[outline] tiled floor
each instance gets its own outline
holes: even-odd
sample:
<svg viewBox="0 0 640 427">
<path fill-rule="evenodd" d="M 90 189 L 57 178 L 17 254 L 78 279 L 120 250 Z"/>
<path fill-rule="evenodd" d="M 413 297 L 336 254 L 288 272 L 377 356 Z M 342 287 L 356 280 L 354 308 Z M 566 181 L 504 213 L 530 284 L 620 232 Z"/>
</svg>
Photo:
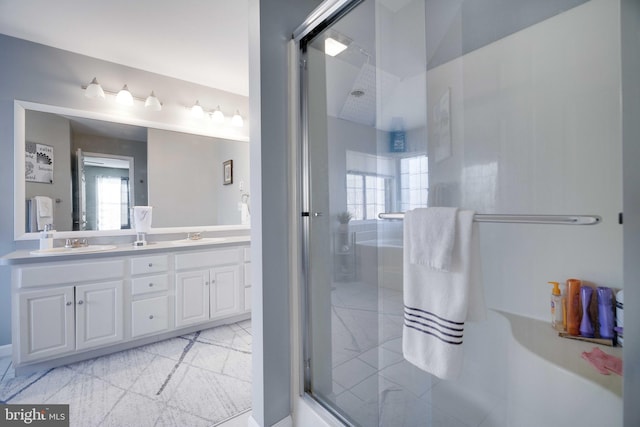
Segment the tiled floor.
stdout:
<svg viewBox="0 0 640 427">
<path fill-rule="evenodd" d="M 500 399 L 478 388 L 476 384 L 463 378 L 459 381 L 441 381 L 404 360 L 402 353 L 402 325 L 403 304 L 401 292 L 361 282 L 333 283 L 332 292 L 332 338 L 333 390 L 325 398 L 333 403 L 348 418 L 360 426 L 412 426 L 480 427 L 505 425 L 491 416 L 493 409 L 500 405 Z"/>
<path fill-rule="evenodd" d="M 173 427 L 222 426 L 227 427 L 246 426 L 251 402 L 251 322 L 246 321 L 210 329 L 98 358 L 15 378 L 9 357 L 0 358 L 0 403 L 69 404 L 71 426 L 88 427 L 96 426 L 133 427 Z"/>
</svg>

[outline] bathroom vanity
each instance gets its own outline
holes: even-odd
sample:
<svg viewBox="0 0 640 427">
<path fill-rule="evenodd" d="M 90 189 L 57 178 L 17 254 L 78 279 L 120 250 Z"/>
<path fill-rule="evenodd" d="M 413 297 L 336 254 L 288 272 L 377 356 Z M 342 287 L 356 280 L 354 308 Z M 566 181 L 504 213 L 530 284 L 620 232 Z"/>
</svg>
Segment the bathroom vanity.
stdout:
<svg viewBox="0 0 640 427">
<path fill-rule="evenodd" d="M 19 374 L 87 359 L 207 328 L 250 318 L 250 263 L 249 236 L 198 241 L 183 241 L 161 242 L 138 248 L 128 245 L 116 246 L 112 249 L 94 252 L 56 252 L 44 255 L 25 250 L 12 253 L 0 259 L 1 263 L 12 267 L 12 334 L 14 367 Z"/>
</svg>

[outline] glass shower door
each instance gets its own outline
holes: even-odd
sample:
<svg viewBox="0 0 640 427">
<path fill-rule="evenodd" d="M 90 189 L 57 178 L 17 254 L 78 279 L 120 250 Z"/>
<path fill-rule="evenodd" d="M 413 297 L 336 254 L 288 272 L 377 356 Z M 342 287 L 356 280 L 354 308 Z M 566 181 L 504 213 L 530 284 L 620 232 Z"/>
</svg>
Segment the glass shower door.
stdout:
<svg viewBox="0 0 640 427">
<path fill-rule="evenodd" d="M 617 0 L 499 1 L 365 0 L 342 2 L 342 8 L 301 38 L 304 181 L 308 230 L 305 265 L 305 391 L 348 424 L 359 426 L 458 426 L 621 425 L 622 379 L 586 375 L 580 353 L 594 347 L 557 337 L 549 325 L 549 282 L 576 277 L 591 285 L 622 289 L 622 228 L 617 220 L 622 208 L 619 5 Z M 479 230 L 487 320 L 465 324 L 464 366 L 458 380 L 441 380 L 406 361 L 402 355 L 403 297 L 403 224 L 401 219 L 380 219 L 380 214 L 436 206 L 458 207 L 485 214 L 569 215 L 594 214 L 603 217 L 600 224 L 588 227 L 512 224 L 479 224 Z M 569 411 L 556 403 L 559 396 L 548 392 L 551 385 L 581 403 Z M 607 347 L 606 352 L 622 357 L 621 348 Z"/>
</svg>

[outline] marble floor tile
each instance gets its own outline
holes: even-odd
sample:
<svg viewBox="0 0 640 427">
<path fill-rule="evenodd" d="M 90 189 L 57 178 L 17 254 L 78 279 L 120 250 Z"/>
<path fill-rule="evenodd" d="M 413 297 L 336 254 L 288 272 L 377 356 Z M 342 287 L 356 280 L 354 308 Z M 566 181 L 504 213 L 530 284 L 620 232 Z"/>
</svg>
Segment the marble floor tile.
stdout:
<svg viewBox="0 0 640 427">
<path fill-rule="evenodd" d="M 184 363 L 180 364 L 178 361 L 161 356 L 156 356 L 140 374 L 133 383 L 129 389 L 129 391 L 137 393 L 154 400 L 165 401 L 169 400 L 184 378 L 187 371 L 187 365 Z"/>
<path fill-rule="evenodd" d="M 80 427 L 97 426 L 125 393 L 123 389 L 113 386 L 106 382 L 98 378 L 78 373 L 79 377 L 69 383 L 45 401 L 45 403 L 58 404 L 69 404 L 71 425 Z"/>
<path fill-rule="evenodd" d="M 146 345 L 138 348 L 139 350 L 172 359 L 178 361 L 183 355 L 185 349 L 192 340 L 182 337 L 177 337 Z"/>
<path fill-rule="evenodd" d="M 249 424 L 249 419 L 251 415 L 251 411 L 247 411 L 243 413 L 221 423 L 215 425 L 221 427 L 247 427 Z"/>
<path fill-rule="evenodd" d="M 356 358 L 355 358 L 333 369 L 334 381 L 343 387 L 348 390 L 369 377 L 377 373 L 377 370 L 366 363 Z"/>
<path fill-rule="evenodd" d="M 387 349 L 383 347 L 376 347 L 358 356 L 358 358 L 362 360 L 370 365 L 375 368 L 379 370 L 383 369 L 404 359 L 402 355 Z"/>
<path fill-rule="evenodd" d="M 212 421 L 197 416 L 174 407 L 166 406 L 162 412 L 155 425 L 155 427 L 174 427 L 178 426 L 193 427 L 212 427 Z"/>
<path fill-rule="evenodd" d="M 176 407 L 191 414 L 196 414 L 215 423 L 225 420 L 238 413 L 249 409 L 251 404 L 251 387 L 250 383 L 198 368 L 189 366 L 182 382 L 178 386 L 172 396 L 166 403 L 170 406 Z"/>
<path fill-rule="evenodd" d="M 71 369 L 63 367 L 45 371 L 41 371 L 28 376 L 21 376 L 3 381 L 0 385 L 0 399 L 9 403 L 41 403 L 46 401 L 70 382 L 74 381 L 78 378 L 79 374 Z"/>
<path fill-rule="evenodd" d="M 435 377 L 423 371 L 403 359 L 401 362 L 389 366 L 380 371 L 380 375 L 397 384 L 401 385 L 416 396 L 420 396 L 427 392 L 433 385 L 437 384 L 439 380 Z"/>
<path fill-rule="evenodd" d="M 242 380 L 250 383 L 252 379 L 252 359 L 250 354 L 233 350 L 231 350 L 224 366 L 222 373 L 225 375 Z"/>
<path fill-rule="evenodd" d="M 9 370 L 11 366 L 11 356 L 6 356 L 1 358 L 0 359 L 0 381 L 2 381 Z"/>
<path fill-rule="evenodd" d="M 201 342 L 195 342 L 189 353 L 189 357 L 184 359 L 186 364 L 217 373 L 223 373 L 224 368 L 231 351 L 229 348 L 214 344 Z"/>
<path fill-rule="evenodd" d="M 124 389 L 128 389 L 142 372 L 156 356 L 150 353 L 136 349 L 132 349 L 93 359 L 93 360 L 80 363 L 79 371 L 84 374 L 94 376 L 104 380 L 113 385 Z"/>
<path fill-rule="evenodd" d="M 229 326 L 226 325 L 202 331 L 198 338 L 200 340 L 201 340 L 213 343 L 223 344 L 229 346 L 231 345 L 236 334 L 236 332 Z"/>
<path fill-rule="evenodd" d="M 163 403 L 142 396 L 134 393 L 125 393 L 106 416 L 100 424 L 101 427 L 122 427 L 126 426 L 145 427 L 154 427 L 160 417 L 165 406 Z"/>
</svg>

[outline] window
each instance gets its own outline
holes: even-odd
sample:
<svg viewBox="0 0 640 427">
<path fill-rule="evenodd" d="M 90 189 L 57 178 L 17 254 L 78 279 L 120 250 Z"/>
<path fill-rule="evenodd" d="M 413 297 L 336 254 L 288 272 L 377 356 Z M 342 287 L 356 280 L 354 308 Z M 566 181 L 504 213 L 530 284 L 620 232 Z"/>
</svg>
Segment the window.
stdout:
<svg viewBox="0 0 640 427">
<path fill-rule="evenodd" d="M 400 199 L 401 209 L 404 212 L 411 209 L 428 206 L 428 194 L 429 190 L 428 173 L 428 157 L 424 155 L 411 157 L 404 158 L 400 160 L 400 191 L 401 195 Z"/>
<path fill-rule="evenodd" d="M 125 228 L 129 228 L 129 182 L 128 178 L 113 177 L 105 176 L 96 176 L 97 196 L 97 207 L 98 211 L 97 220 L 97 230 L 109 230 Z"/>
<path fill-rule="evenodd" d="M 391 178 L 378 175 L 368 174 L 356 172 L 349 172 L 347 175 L 347 210 L 352 213 L 354 220 L 362 220 L 377 219 L 379 214 L 389 210 L 390 198 Z"/>
</svg>

